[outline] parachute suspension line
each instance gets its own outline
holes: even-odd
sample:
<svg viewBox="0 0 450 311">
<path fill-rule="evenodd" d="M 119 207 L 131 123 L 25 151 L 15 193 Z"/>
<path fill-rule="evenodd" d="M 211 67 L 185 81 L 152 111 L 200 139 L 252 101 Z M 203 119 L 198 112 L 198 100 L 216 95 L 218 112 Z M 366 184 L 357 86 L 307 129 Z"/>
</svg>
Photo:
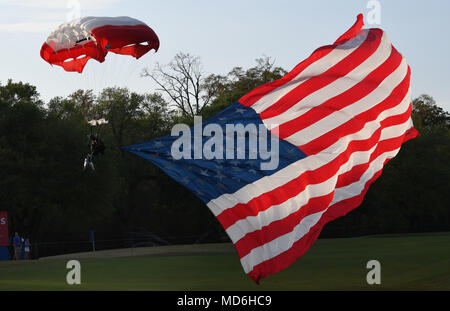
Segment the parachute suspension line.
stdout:
<svg viewBox="0 0 450 311">
<path fill-rule="evenodd" d="M 97 90 L 96 71 L 96 68 L 93 68 L 96 66 L 92 66 L 97 64 L 91 64 L 91 73 L 92 85 L 91 89 L 93 90 L 93 94 L 95 95 Z"/>
<path fill-rule="evenodd" d="M 102 71 L 99 89 L 99 96 L 105 87 L 105 72 L 109 66 L 109 62 L 105 61 L 105 64 L 103 64 L 102 69 Z"/>
<path fill-rule="evenodd" d="M 117 81 L 119 76 L 121 72 L 121 67 L 123 64 L 124 59 L 121 57 L 117 57 L 117 54 L 114 54 L 115 62 L 116 63 L 115 65 L 114 72 L 111 78 L 112 80 L 111 85 L 112 83 L 112 87 L 116 87 L 118 85 Z"/>
<path fill-rule="evenodd" d="M 104 63 L 107 63 L 107 67 L 105 72 L 106 76 L 104 82 L 104 88 L 106 88 L 110 87 L 111 75 L 111 73 L 115 66 L 114 61 L 115 63 L 115 59 L 111 57 L 110 53 L 109 53 L 107 58 Z"/>
<path fill-rule="evenodd" d="M 119 87 L 127 87 L 127 86 L 123 84 L 124 79 L 125 81 L 126 76 L 126 72 L 125 68 L 126 68 L 130 58 L 132 58 L 130 56 L 126 56 L 124 57 L 120 57 L 120 64 L 118 68 L 118 72 L 116 76 L 115 75 L 116 86 Z M 120 84 L 120 80 L 122 80 L 122 84 L 121 82 Z"/>
<path fill-rule="evenodd" d="M 122 80 L 124 77 L 125 72 L 124 68 L 127 61 L 128 57 L 121 57 L 120 60 L 120 64 L 118 69 L 119 71 L 117 74 L 115 81 L 117 81 L 117 86 L 120 87 L 125 87 L 125 85 L 122 85 L 121 81 L 119 81 L 119 76 Z"/>
<path fill-rule="evenodd" d="M 131 68 L 129 68 L 127 76 L 125 80 L 125 85 L 128 85 L 129 82 L 131 77 L 133 76 L 134 78 L 134 74 L 136 70 L 140 65 L 141 64 L 137 61 L 135 61 L 134 60 L 133 65 L 129 66 Z"/>
<path fill-rule="evenodd" d="M 119 72 L 116 80 L 118 83 L 117 87 L 127 87 L 124 83 L 124 81 L 126 77 L 126 71 L 128 59 L 130 57 L 122 57 L 119 69 Z M 120 76 L 120 80 L 119 82 L 119 78 Z"/>
<path fill-rule="evenodd" d="M 136 64 L 126 78 L 123 74 L 125 65 L 127 65 L 127 71 L 131 69 L 128 63 L 129 56 L 138 55 L 143 55 L 153 49 L 157 51 L 160 44 L 158 36 L 148 25 L 141 21 L 127 16 L 115 17 L 101 17 L 89 16 L 70 21 L 62 24 L 49 35 L 41 47 L 40 54 L 43 59 L 50 64 L 60 66 L 64 71 L 82 73 L 82 75 L 71 74 L 62 75 L 60 82 L 64 80 L 69 88 L 75 87 L 84 91 L 92 90 L 95 97 L 101 91 L 100 84 L 108 81 L 105 86 L 114 86 L 121 85 L 120 81 L 128 83 L 129 77 L 134 71 Z M 141 46 L 137 51 L 130 47 L 144 41 L 149 43 L 145 46 Z M 102 82 L 96 70 L 100 66 L 107 66 L 103 69 Z M 111 67 L 111 57 L 105 60 L 106 53 L 111 55 L 116 66 Z M 95 129 L 91 127 L 90 132 L 100 135 L 101 129 Z M 122 54 L 108 53 L 111 47 Z M 85 39 L 86 36 L 80 36 L 80 33 L 89 33 L 89 38 Z M 108 123 L 105 119 L 101 119 L 98 125 Z M 99 42 L 107 42 L 109 46 L 104 46 Z M 90 59 L 95 60 L 99 63 L 91 63 Z M 87 162 L 90 158 L 85 158 L 85 168 Z M 99 65 L 106 61 L 106 64 Z M 117 61 L 121 61 L 119 66 Z"/>
<path fill-rule="evenodd" d="M 108 69 L 106 83 L 106 88 L 108 88 L 113 87 L 114 75 L 115 77 L 118 65 L 118 61 L 115 53 L 109 53 L 109 59 L 105 61 L 106 63 L 106 61 L 110 63 Z"/>
<path fill-rule="evenodd" d="M 97 70 L 98 69 L 94 70 L 94 74 L 95 86 L 96 93 L 99 93 L 99 80 L 98 82 L 99 76 L 99 72 L 98 74 Z"/>
<path fill-rule="evenodd" d="M 90 82 L 89 89 L 91 89 L 95 94 L 95 71 L 92 65 L 94 64 L 91 64 L 89 73 L 90 78 Z"/>
<path fill-rule="evenodd" d="M 91 66 L 86 66 L 86 79 L 81 82 L 84 83 L 84 90 L 88 90 L 91 89 L 92 83 L 92 70 Z"/>
<path fill-rule="evenodd" d="M 90 62 L 89 61 L 86 65 L 85 69 L 82 74 L 85 73 L 85 80 L 84 78 L 82 82 L 85 84 L 85 91 L 92 90 L 95 95 L 95 87 L 96 89 L 95 82 L 95 64 Z"/>
<path fill-rule="evenodd" d="M 88 90 L 92 90 L 93 94 L 95 91 L 95 68 L 94 70 L 93 66 L 89 66 L 89 73 L 88 71 L 89 79 L 89 83 Z"/>
<path fill-rule="evenodd" d="M 76 91 L 83 88 L 82 77 L 81 75 L 77 75 L 74 73 L 69 73 L 68 78 L 69 82 L 72 87 L 72 89 L 70 92 L 70 94 L 72 94 Z"/>
<path fill-rule="evenodd" d="M 58 81 L 61 82 L 62 80 L 67 87 L 67 94 L 64 94 L 64 97 L 71 94 L 75 91 L 72 87 L 76 86 L 79 81 L 77 80 L 78 76 L 74 76 L 69 73 L 65 72 L 61 67 L 57 66 L 53 66 L 53 67 L 57 67 L 55 70 L 59 78 Z"/>
<path fill-rule="evenodd" d="M 69 86 L 73 85 L 73 82 L 70 81 L 67 75 L 62 72 L 61 73 L 59 68 L 57 68 L 56 71 L 58 76 L 58 80 L 59 82 L 63 82 L 65 86 Z M 67 95 L 69 94 L 64 94 Z M 69 91 L 70 93 L 70 90 Z"/>
<path fill-rule="evenodd" d="M 98 127 L 96 138 L 97 137 L 99 140 L 100 138 L 101 126 Z"/>
</svg>

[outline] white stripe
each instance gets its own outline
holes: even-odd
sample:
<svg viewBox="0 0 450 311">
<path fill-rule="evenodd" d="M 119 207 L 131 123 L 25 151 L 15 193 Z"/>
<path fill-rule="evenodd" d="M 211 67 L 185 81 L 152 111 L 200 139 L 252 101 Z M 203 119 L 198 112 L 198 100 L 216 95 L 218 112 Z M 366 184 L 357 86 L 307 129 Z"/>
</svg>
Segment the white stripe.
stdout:
<svg viewBox="0 0 450 311">
<path fill-rule="evenodd" d="M 369 168 L 364 173 L 359 181 L 353 183 L 343 187 L 338 188 L 335 190 L 333 199 L 330 207 L 339 202 L 353 197 L 361 194 L 368 180 L 372 178 L 375 174 L 383 168 L 384 163 L 387 159 L 391 159 L 396 156 L 400 149 L 400 147 L 392 151 L 386 152 L 382 154 L 373 161 L 371 162 Z M 371 169 L 372 165 L 373 166 L 375 167 Z M 371 164 L 375 163 L 374 165 Z"/>
<path fill-rule="evenodd" d="M 319 221 L 321 217 L 331 206 L 321 212 L 310 215 L 302 219 L 302 220 L 292 231 L 273 240 L 265 244 L 255 248 L 248 254 L 241 258 L 241 263 L 246 273 L 249 273 L 253 268 L 253 267 L 278 255 L 290 249 L 295 242 L 299 240 L 309 232 L 312 226 L 313 226 Z M 370 180 L 383 166 L 384 161 L 388 158 L 392 158 L 398 153 L 399 149 L 398 149 L 384 153 L 371 162 L 369 167 L 364 173 L 360 180 L 348 186 L 336 189 L 335 194 L 336 200 L 333 199 L 333 205 L 339 201 L 359 195 L 363 190 L 368 180 Z"/>
<path fill-rule="evenodd" d="M 336 111 L 322 119 L 299 131 L 286 138 L 287 141 L 297 146 L 304 145 L 349 121 L 359 114 L 370 109 L 387 98 L 392 92 L 404 79 L 408 72 L 408 66 L 404 58 L 398 68 L 386 78 L 377 88 L 360 100 L 338 111 Z"/>
<path fill-rule="evenodd" d="M 263 227 L 268 225 L 272 222 L 282 219 L 299 210 L 312 198 L 324 196 L 332 192 L 335 188 L 338 176 L 342 173 L 350 170 L 353 166 L 366 163 L 369 161 L 371 153 L 375 150 L 376 145 L 368 151 L 359 151 L 352 153 L 347 162 L 341 165 L 337 173 L 324 182 L 317 184 L 308 184 L 302 192 L 295 196 L 278 205 L 274 205 L 267 209 L 259 213 L 255 216 L 250 216 L 235 223 L 226 230 L 234 244 L 248 233 L 254 231 L 259 230 Z"/>
<path fill-rule="evenodd" d="M 330 99 L 335 97 L 343 93 L 362 81 L 370 73 L 375 70 L 387 60 L 391 54 L 392 46 L 390 41 L 385 32 L 383 32 L 380 44 L 375 52 L 371 55 L 358 66 L 346 75 L 321 88 L 307 96 L 281 114 L 271 118 L 263 119 L 264 124 L 268 126 L 271 124 L 283 124 L 302 115 L 307 111 L 322 104 Z"/>
<path fill-rule="evenodd" d="M 247 234 L 254 231 L 259 230 L 263 227 L 268 225 L 273 222 L 282 219 L 299 210 L 312 198 L 324 196 L 332 192 L 335 187 L 337 180 L 337 175 L 333 175 L 330 179 L 318 184 L 310 184 L 299 194 L 278 205 L 274 205 L 267 209 L 259 213 L 255 216 L 250 216 L 244 219 L 239 220 L 227 229 L 226 231 L 234 244 Z"/>
<path fill-rule="evenodd" d="M 124 16 L 118 17 L 95 17 L 90 16 L 81 18 L 69 22 L 61 24 L 58 28 L 49 35 L 46 41 L 47 44 L 52 47 L 54 51 L 58 51 L 62 49 L 69 49 L 75 46 L 77 41 L 90 37 L 92 30 L 106 25 L 117 26 L 127 26 L 146 25 L 145 23 L 136 19 Z M 88 43 L 90 41 L 85 41 L 77 43 L 81 45 Z"/>
<path fill-rule="evenodd" d="M 398 137 L 398 133 L 404 132 L 406 127 L 407 131 L 413 127 L 413 123 L 411 118 L 410 117 L 406 123 L 405 123 L 392 126 L 388 127 L 389 131 L 382 131 L 380 137 L 380 141 Z"/>
<path fill-rule="evenodd" d="M 262 178 L 241 188 L 232 194 L 224 194 L 215 199 L 211 200 L 207 205 L 216 217 L 225 210 L 231 208 L 237 204 L 241 203 L 246 204 L 252 199 L 283 185 L 307 171 L 316 169 L 328 163 L 338 156 L 342 152 L 346 150 L 350 142 L 354 140 L 361 140 L 368 139 L 380 126 L 380 122 L 391 116 L 404 113 L 409 108 L 410 100 L 410 89 L 402 102 L 398 105 L 382 112 L 376 119 L 365 124 L 364 128 L 357 132 L 340 138 L 337 142 L 332 145 L 318 154 L 307 157 L 293 163 L 271 175 Z"/>
<path fill-rule="evenodd" d="M 238 221 L 225 230 L 234 244 L 247 234 L 256 230 L 258 230 L 276 220 L 282 219 L 290 214 L 295 212 L 303 206 L 309 199 L 327 194 L 332 192 L 336 183 L 338 175 L 350 171 L 354 166 L 368 162 L 371 154 L 376 146 L 368 151 L 357 151 L 352 154 L 347 162 L 341 166 L 336 174 L 326 181 L 320 184 L 312 184 L 307 186 L 303 192 L 281 204 L 272 206 L 254 216 L 250 216 L 244 219 Z M 384 128 L 381 133 L 382 140 L 400 136 L 399 133 L 404 133 L 406 128 L 412 127 L 412 122 L 409 118 L 408 121 L 402 124 Z M 367 131 L 359 134 L 365 137 L 358 137 L 358 139 L 367 139 L 380 127 L 377 121 L 378 126 L 371 131 Z M 212 210 L 213 205 L 216 209 L 219 207 L 208 202 L 208 207 Z M 301 175 L 305 170 L 297 175 Z M 332 155 L 332 152 L 326 155 Z M 406 112 L 402 111 L 400 114 Z"/>
<path fill-rule="evenodd" d="M 359 151 L 353 152 L 347 161 L 341 165 L 337 172 L 327 180 L 318 184 L 309 184 L 302 192 L 280 204 L 272 206 L 254 216 L 250 216 L 240 220 L 229 227 L 226 231 L 234 244 L 247 234 L 254 231 L 259 230 L 273 222 L 282 219 L 299 210 L 312 198 L 324 196 L 332 192 L 335 188 L 338 176 L 350 171 L 354 167 L 358 165 L 368 163 L 372 154 L 379 144 L 377 143 L 369 151 Z M 383 138 L 379 141 L 399 136 L 399 133 L 403 133 L 412 126 L 412 122 L 409 118 L 406 123 L 388 127 L 382 130 L 381 135 Z"/>
<path fill-rule="evenodd" d="M 306 216 L 301 221 L 294 229 L 291 233 L 286 234 L 275 239 L 268 243 L 253 249 L 250 253 L 240 259 L 241 263 L 246 274 L 250 273 L 255 266 L 276 256 L 284 252 L 291 247 L 296 241 L 300 239 L 309 232 L 310 228 L 318 222 L 325 210 L 320 212 Z"/>
<path fill-rule="evenodd" d="M 260 99 L 251 106 L 257 113 L 260 113 L 283 97 L 285 95 L 306 81 L 310 78 L 321 74 L 341 61 L 353 52 L 364 42 L 370 30 L 362 30 L 357 36 L 343 44 L 338 46 L 324 57 L 311 64 L 292 80 L 269 93 Z"/>
</svg>

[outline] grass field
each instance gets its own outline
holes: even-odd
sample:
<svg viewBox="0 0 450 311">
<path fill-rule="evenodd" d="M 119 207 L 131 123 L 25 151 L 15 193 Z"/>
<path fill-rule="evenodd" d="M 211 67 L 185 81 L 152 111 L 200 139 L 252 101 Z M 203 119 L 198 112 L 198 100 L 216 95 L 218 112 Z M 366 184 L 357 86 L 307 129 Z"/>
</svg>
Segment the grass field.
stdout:
<svg viewBox="0 0 450 311">
<path fill-rule="evenodd" d="M 232 244 L 215 244 L 172 246 L 101 251 L 52 257 L 25 262 L 0 262 L 0 290 L 450 290 L 450 233 L 436 233 L 432 234 L 365 237 L 342 239 L 319 239 L 306 254 L 290 267 L 279 273 L 265 278 L 258 286 L 244 273 Z M 81 285 L 67 285 L 66 280 L 66 264 L 69 259 L 78 259 L 81 264 Z M 367 261 L 377 259 L 381 264 L 381 285 L 368 285 L 366 281 Z"/>
</svg>

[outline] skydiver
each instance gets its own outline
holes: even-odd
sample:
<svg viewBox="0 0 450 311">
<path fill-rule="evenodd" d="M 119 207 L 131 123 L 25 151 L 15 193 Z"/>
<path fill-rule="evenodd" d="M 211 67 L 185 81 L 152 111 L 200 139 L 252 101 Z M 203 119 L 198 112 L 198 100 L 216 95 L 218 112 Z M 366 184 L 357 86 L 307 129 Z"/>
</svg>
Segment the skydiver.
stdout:
<svg viewBox="0 0 450 311">
<path fill-rule="evenodd" d="M 104 154 L 105 146 L 103 142 L 94 135 L 92 133 L 89 137 L 89 142 L 88 146 L 90 150 L 90 152 L 86 157 L 84 161 L 83 170 L 86 170 L 87 167 L 90 166 L 92 170 L 95 170 L 94 161 L 94 157 L 98 155 L 99 153 L 103 155 Z"/>
</svg>

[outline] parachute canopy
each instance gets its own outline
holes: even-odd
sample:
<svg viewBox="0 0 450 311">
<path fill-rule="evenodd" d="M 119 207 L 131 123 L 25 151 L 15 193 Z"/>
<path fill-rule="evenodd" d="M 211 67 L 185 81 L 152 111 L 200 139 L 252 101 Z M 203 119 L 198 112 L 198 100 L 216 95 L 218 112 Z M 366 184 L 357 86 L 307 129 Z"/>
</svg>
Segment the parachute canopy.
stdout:
<svg viewBox="0 0 450 311">
<path fill-rule="evenodd" d="M 108 124 L 109 122 L 103 118 L 96 120 L 95 119 L 93 120 L 88 121 L 88 124 L 92 125 L 90 126 L 95 126 L 104 124 Z"/>
<path fill-rule="evenodd" d="M 147 25 L 143 22 L 133 18 L 122 16 L 124 17 L 84 17 L 63 24 L 50 34 L 42 46 L 41 51 L 41 57 L 46 61 L 52 65 L 57 65 L 62 67 L 67 71 L 76 71 L 81 73 L 88 60 L 93 59 L 103 62 L 107 53 L 112 52 L 117 54 L 130 55 L 138 59 L 152 49 L 157 51 L 159 47 L 159 39 L 155 32 Z"/>
</svg>

